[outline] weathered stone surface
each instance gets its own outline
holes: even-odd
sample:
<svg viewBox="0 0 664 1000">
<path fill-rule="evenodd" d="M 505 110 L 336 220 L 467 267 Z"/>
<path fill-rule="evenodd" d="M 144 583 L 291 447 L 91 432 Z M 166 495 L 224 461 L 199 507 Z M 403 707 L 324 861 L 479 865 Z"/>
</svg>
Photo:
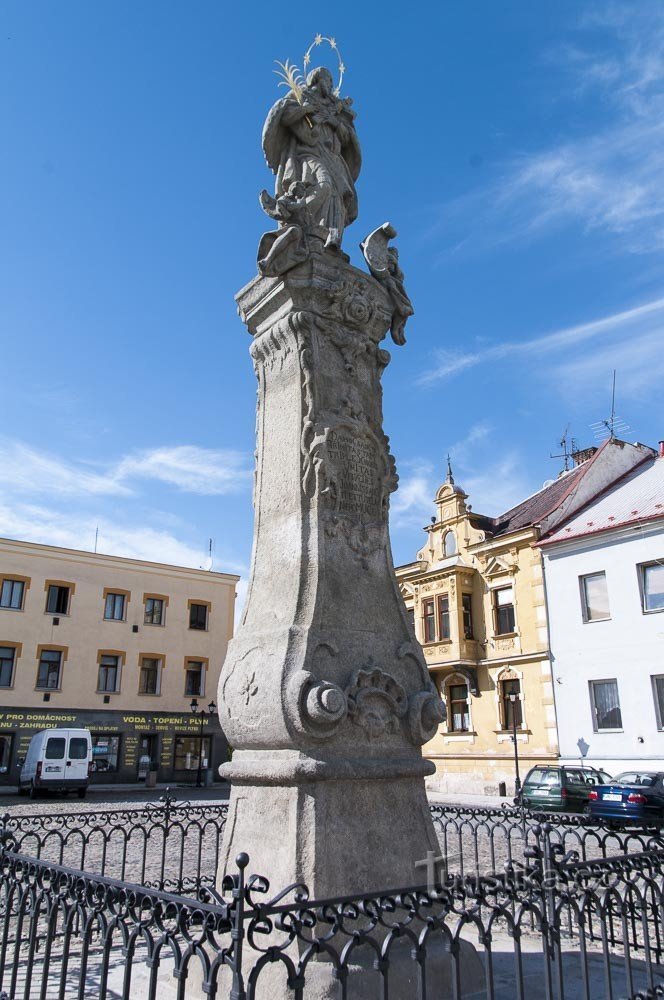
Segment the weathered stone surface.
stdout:
<svg viewBox="0 0 664 1000">
<path fill-rule="evenodd" d="M 233 784 L 218 874 L 231 869 L 240 851 L 250 855 L 250 871 L 267 877 L 275 893 L 294 883 L 306 883 L 313 899 L 418 884 L 424 879 L 420 862 L 439 849 L 425 794 L 424 777 L 435 769 L 422 758 L 421 747 L 435 732 L 444 712 L 417 642 L 413 639 L 393 570 L 388 531 L 389 496 L 397 487 L 396 468 L 383 427 L 381 376 L 391 357 L 380 345 L 389 328 L 396 343 L 404 343 L 403 328 L 411 310 L 395 250 L 387 245 L 396 232 L 386 224 L 364 242 L 371 275 L 353 267 L 340 249 L 342 231 L 358 214 L 354 183 L 361 163 L 350 104 L 333 94 L 328 71 L 313 70 L 305 85 L 271 108 L 262 139 L 268 163 L 277 176 L 275 198 L 263 191 L 262 205 L 280 226 L 259 241 L 259 276 L 237 294 L 238 310 L 253 339 L 250 350 L 258 382 L 254 544 L 248 598 L 238 630 L 229 647 L 219 686 L 220 722 L 235 753 L 222 772 Z M 331 966 L 322 961 L 305 994 L 313 999 L 336 995 Z M 364 971 L 357 968 L 358 997 L 372 993 Z M 266 997 L 289 995 L 271 982 L 277 971 L 269 971 Z"/>
<path fill-rule="evenodd" d="M 280 278 L 257 278 L 238 294 L 239 311 L 253 337 L 251 352 L 258 381 L 255 538 L 248 600 L 239 628 L 230 645 L 219 688 L 220 720 L 235 755 L 223 771 L 234 783 L 223 856 L 227 863 L 240 849 L 249 852 L 252 870 L 267 876 L 275 887 L 304 880 L 316 896 L 413 883 L 421 876 L 414 864 L 438 847 L 426 806 L 423 778 L 433 767 L 422 759 L 420 747 L 435 732 L 442 710 L 417 643 L 413 641 L 393 572 L 388 534 L 389 495 L 397 486 L 395 467 L 383 429 L 380 379 L 390 355 L 379 346 L 393 317 L 389 295 L 379 281 L 351 266 L 335 251 L 315 253 Z M 271 831 L 281 830 L 277 845 Z"/>
</svg>

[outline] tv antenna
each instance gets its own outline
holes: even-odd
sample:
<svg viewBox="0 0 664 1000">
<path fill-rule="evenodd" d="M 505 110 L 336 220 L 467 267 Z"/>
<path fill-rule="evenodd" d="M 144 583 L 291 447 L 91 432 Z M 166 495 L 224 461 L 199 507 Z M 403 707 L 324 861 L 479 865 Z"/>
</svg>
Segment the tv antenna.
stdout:
<svg viewBox="0 0 664 1000">
<path fill-rule="evenodd" d="M 612 440 L 616 438 L 616 432 L 625 433 L 630 429 L 628 424 L 620 417 L 616 415 L 615 408 L 616 384 L 616 369 L 613 369 L 611 413 L 610 417 L 590 424 L 596 439 L 601 440 L 607 439 Z"/>
<path fill-rule="evenodd" d="M 569 432 L 570 424 L 568 424 L 561 438 L 558 443 L 558 447 L 562 449 L 561 453 L 557 454 L 550 453 L 550 458 L 564 458 L 564 472 L 569 471 L 570 461 L 573 455 L 578 449 L 576 438 L 569 437 Z"/>
<path fill-rule="evenodd" d="M 213 539 L 209 537 L 208 555 L 202 568 L 206 571 L 210 571 L 212 569 L 213 561 L 212 551 L 213 549 Z"/>
</svg>

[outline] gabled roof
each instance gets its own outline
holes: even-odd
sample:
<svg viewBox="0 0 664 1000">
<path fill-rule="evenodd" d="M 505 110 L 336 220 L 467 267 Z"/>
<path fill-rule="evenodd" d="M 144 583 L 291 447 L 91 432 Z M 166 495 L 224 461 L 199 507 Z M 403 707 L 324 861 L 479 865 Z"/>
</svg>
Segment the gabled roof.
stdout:
<svg viewBox="0 0 664 1000">
<path fill-rule="evenodd" d="M 627 526 L 664 518 L 664 458 L 657 457 L 646 461 L 620 479 L 551 533 L 541 544 L 548 545 L 578 537 L 596 534 Z"/>
<path fill-rule="evenodd" d="M 586 473 L 589 462 L 585 462 L 577 467 L 563 474 L 558 478 L 505 513 L 494 519 L 494 525 L 493 536 L 503 535 L 517 530 L 537 524 L 548 514 L 557 507 Z"/>
</svg>

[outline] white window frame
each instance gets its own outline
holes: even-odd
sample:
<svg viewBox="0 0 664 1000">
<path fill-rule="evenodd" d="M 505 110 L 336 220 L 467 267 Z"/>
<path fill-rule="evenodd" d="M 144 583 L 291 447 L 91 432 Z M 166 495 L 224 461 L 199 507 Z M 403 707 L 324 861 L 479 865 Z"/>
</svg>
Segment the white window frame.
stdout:
<svg viewBox="0 0 664 1000">
<path fill-rule="evenodd" d="M 611 620 L 610 603 L 608 589 L 608 582 L 605 570 L 599 570 L 579 575 L 579 583 L 581 603 L 582 619 L 585 624 L 591 624 Z M 606 596 L 608 609 L 608 614 L 602 617 L 593 618 L 589 617 L 586 584 L 586 580 L 598 577 L 603 577 L 605 582 Z"/>
<path fill-rule="evenodd" d="M 664 565 L 664 560 L 652 560 L 648 562 L 638 564 L 637 569 L 639 580 L 639 584 L 641 600 L 641 607 L 642 613 L 647 615 L 660 613 L 664 612 L 664 607 L 660 608 L 654 608 L 650 609 L 646 608 L 646 588 L 645 584 L 646 576 L 646 571 L 649 567 Z"/>
<path fill-rule="evenodd" d="M 594 678 L 588 681 L 590 698 L 592 723 L 594 733 L 598 735 L 609 733 L 619 733 L 624 731 L 624 723 L 620 698 L 618 681 L 618 677 L 606 677 L 602 678 Z M 618 708 L 620 712 L 621 726 L 613 728 L 605 727 L 600 728 L 598 722 L 594 688 L 595 684 L 605 684 L 614 682 L 618 698 Z"/>
</svg>

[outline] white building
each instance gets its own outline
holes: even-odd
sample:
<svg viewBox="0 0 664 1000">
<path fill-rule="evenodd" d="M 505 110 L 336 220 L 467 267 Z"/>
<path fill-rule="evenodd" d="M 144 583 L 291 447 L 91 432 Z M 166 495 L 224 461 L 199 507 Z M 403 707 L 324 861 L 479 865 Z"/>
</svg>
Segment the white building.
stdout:
<svg viewBox="0 0 664 1000">
<path fill-rule="evenodd" d="M 637 766 L 664 770 L 664 444 L 658 457 L 650 457 L 540 542 L 543 554 L 561 762 L 578 762 L 582 758 L 614 775 Z"/>
</svg>

